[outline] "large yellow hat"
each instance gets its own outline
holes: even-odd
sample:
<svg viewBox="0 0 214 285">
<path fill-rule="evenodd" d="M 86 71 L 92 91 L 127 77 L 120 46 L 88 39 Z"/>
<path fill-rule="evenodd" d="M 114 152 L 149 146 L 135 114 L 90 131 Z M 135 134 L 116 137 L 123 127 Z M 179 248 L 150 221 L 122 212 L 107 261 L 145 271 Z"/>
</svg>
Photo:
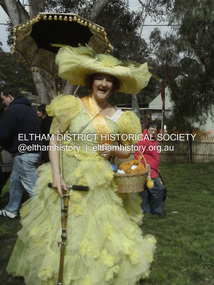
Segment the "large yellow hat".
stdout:
<svg viewBox="0 0 214 285">
<path fill-rule="evenodd" d="M 97 73 L 102 73 L 110 75 L 115 77 L 119 80 L 120 86 L 118 92 L 126 93 L 131 94 L 136 94 L 142 89 L 147 86 L 149 80 L 152 74 L 148 70 L 147 63 L 135 65 L 131 63 L 126 66 L 120 61 L 114 57 L 110 55 L 102 54 L 94 54 L 92 49 L 88 47 L 81 47 L 75 48 L 67 46 L 61 48 L 56 56 L 56 63 L 59 69 L 58 71 L 59 75 L 62 79 L 68 80 L 70 84 L 75 85 L 85 86 L 85 77 L 92 74 Z"/>
</svg>

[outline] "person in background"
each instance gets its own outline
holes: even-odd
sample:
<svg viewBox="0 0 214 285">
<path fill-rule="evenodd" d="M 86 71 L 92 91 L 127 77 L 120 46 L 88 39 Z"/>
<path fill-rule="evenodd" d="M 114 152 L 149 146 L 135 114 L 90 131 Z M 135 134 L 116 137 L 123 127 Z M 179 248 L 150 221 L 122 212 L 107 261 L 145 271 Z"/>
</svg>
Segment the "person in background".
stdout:
<svg viewBox="0 0 214 285">
<path fill-rule="evenodd" d="M 143 200 L 141 206 L 144 212 L 145 213 L 149 213 L 164 216 L 167 214 L 163 210 L 163 202 L 162 204 L 163 196 L 163 189 L 162 185 L 158 176 L 159 165 L 160 159 L 159 160 L 160 151 L 158 147 L 158 142 L 156 138 L 157 128 L 157 124 L 153 121 L 147 123 L 146 129 L 143 132 L 142 136 L 142 140 L 138 141 L 137 145 L 139 150 L 143 153 L 147 163 L 151 168 L 150 178 L 154 181 L 154 186 L 151 188 L 145 188 L 140 194 Z M 137 159 L 140 153 L 136 151 L 134 155 L 135 159 Z M 142 162 L 143 164 L 143 159 Z"/>
<path fill-rule="evenodd" d="M 12 154 L 13 158 L 13 168 L 11 176 L 10 191 L 10 198 L 9 202 L 4 209 L 0 210 L 0 216 L 14 218 L 18 216 L 18 212 L 23 194 L 25 189 L 27 191 L 30 197 L 34 196 L 33 190 L 37 179 L 36 168 L 41 154 L 38 148 L 41 144 L 39 137 L 41 134 L 41 128 L 39 119 L 35 109 L 31 105 L 30 101 L 25 96 L 21 95 L 18 89 L 12 86 L 6 86 L 1 93 L 1 98 L 3 102 L 7 107 L 3 114 L 2 122 L 0 128 L 0 145 Z"/>
<path fill-rule="evenodd" d="M 42 141 L 44 146 L 48 147 L 49 143 L 48 135 L 50 131 L 50 127 L 52 122 L 52 117 L 49 117 L 46 112 L 46 104 L 42 104 L 37 107 L 37 113 L 39 117 L 41 120 L 41 133 L 43 137 Z M 45 163 L 49 162 L 49 156 L 47 148 L 46 150 L 42 151 L 42 153 L 41 160 L 39 164 Z"/>
</svg>

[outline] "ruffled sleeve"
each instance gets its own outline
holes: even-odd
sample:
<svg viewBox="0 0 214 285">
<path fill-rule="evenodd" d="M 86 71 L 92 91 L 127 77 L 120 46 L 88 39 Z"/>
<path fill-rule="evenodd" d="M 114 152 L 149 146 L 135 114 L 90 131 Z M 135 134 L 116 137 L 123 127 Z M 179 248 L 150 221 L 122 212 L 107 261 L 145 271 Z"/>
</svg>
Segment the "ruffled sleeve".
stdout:
<svg viewBox="0 0 214 285">
<path fill-rule="evenodd" d="M 66 94 L 62 94 L 53 99 L 50 105 L 46 106 L 46 111 L 49 116 L 53 117 L 52 126 L 51 124 L 50 133 L 52 134 L 56 134 L 60 132 L 62 133 L 66 131 L 70 124 L 72 119 L 73 119 L 81 112 L 82 108 L 82 106 L 80 100 L 72 95 Z"/>
<path fill-rule="evenodd" d="M 139 139 L 140 139 L 142 134 L 142 130 L 139 118 L 135 115 L 133 111 L 127 111 L 123 113 L 119 119 L 118 124 L 118 129 L 119 133 L 121 136 L 121 142 L 123 145 L 127 145 L 136 144 Z"/>
</svg>

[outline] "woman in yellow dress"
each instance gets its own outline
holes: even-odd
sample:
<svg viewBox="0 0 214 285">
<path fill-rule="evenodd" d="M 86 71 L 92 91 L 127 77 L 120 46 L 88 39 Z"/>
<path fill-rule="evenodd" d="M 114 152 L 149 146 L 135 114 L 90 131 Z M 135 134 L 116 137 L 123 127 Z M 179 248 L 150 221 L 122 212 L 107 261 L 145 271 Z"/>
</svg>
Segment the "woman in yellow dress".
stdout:
<svg viewBox="0 0 214 285">
<path fill-rule="evenodd" d="M 124 66 L 115 58 L 109 55 L 94 55 L 92 50 L 87 47 L 74 48 L 70 47 L 64 47 L 59 50 L 56 58 L 56 62 L 59 68 L 59 76 L 73 84 L 91 87 L 93 93 L 81 99 L 69 94 L 63 94 L 56 97 L 47 108 L 48 115 L 54 117 L 50 132 L 53 136 L 50 142 L 50 162 L 39 167 L 38 172 L 39 176 L 34 190 L 37 195 L 25 203 L 20 210 L 22 228 L 18 233 L 18 238 L 6 270 L 16 276 L 23 276 L 27 285 L 57 285 L 60 257 L 58 243 L 61 239 L 61 199 L 63 195 L 61 185 L 81 185 L 90 187 L 88 192 L 69 190 L 69 204 L 67 216 L 67 238 L 65 248 L 63 279 L 63 285 L 137 285 L 140 279 L 148 277 L 150 265 L 152 261 L 155 248 L 155 238 L 150 235 L 143 236 L 139 226 L 142 222 L 141 201 L 137 194 L 127 194 L 120 196 L 117 192 L 117 187 L 114 182 L 114 174 L 108 158 L 112 155 L 122 158 L 127 158 L 130 154 L 130 150 L 127 146 L 136 143 L 133 139 L 133 134 L 141 134 L 141 128 L 139 120 L 132 111 L 123 112 L 108 103 L 107 99 L 113 91 L 135 94 L 147 85 L 150 77 L 146 64 L 137 66 L 132 65 Z M 126 134 L 126 140 L 120 140 L 121 134 Z M 47 186 L 51 181 L 53 188 Z"/>
</svg>

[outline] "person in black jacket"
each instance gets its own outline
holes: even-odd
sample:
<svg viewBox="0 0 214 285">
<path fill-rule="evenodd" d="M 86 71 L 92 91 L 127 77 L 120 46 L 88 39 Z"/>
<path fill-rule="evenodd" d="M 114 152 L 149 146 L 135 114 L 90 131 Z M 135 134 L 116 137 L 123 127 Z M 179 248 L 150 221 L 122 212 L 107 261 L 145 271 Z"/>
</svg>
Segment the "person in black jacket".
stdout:
<svg viewBox="0 0 214 285">
<path fill-rule="evenodd" d="M 37 179 L 36 168 L 41 154 L 40 152 L 42 143 L 40 138 L 41 134 L 41 130 L 40 121 L 35 110 L 31 105 L 30 101 L 24 96 L 20 95 L 19 90 L 11 86 L 7 86 L 1 93 L 1 98 L 8 109 L 3 114 L 2 122 L 0 128 L 0 144 L 13 155 L 13 168 L 11 176 L 10 193 L 10 199 L 8 204 L 4 209 L 0 211 L 0 215 L 5 217 L 14 218 L 18 215 L 18 211 L 21 203 L 22 196 L 25 190 L 27 191 L 30 197 L 34 196 L 33 189 Z"/>
</svg>

